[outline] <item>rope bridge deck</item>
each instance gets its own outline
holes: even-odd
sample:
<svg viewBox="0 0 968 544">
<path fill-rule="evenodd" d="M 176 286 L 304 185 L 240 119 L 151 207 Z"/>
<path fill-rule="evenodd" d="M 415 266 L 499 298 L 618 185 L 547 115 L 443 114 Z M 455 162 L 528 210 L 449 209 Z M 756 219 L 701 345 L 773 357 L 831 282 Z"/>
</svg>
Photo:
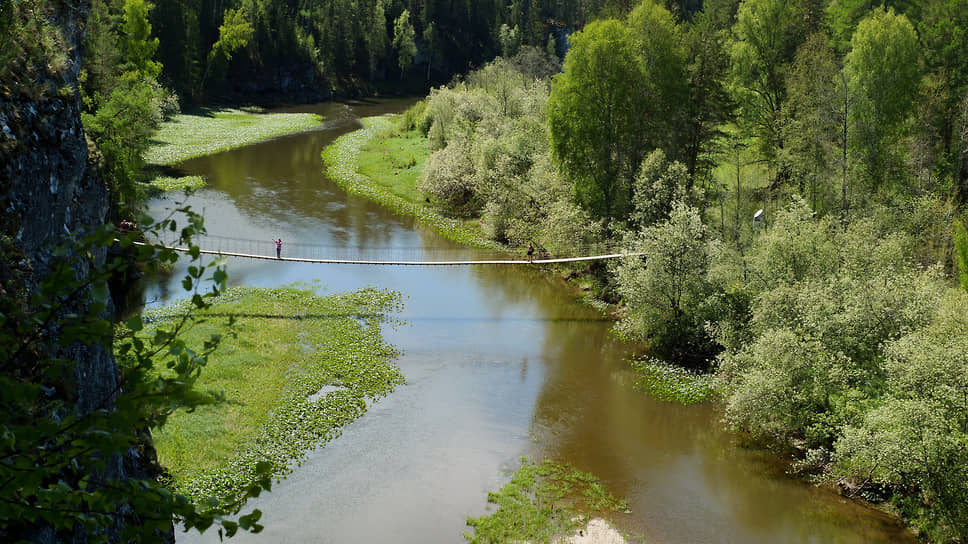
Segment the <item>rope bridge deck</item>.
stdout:
<svg viewBox="0 0 968 544">
<path fill-rule="evenodd" d="M 442 250 L 445 258 L 434 260 L 426 260 L 428 248 L 383 248 L 397 257 L 410 251 L 408 258 L 360 258 L 356 256 L 337 258 L 316 256 L 305 256 L 306 253 L 316 253 L 324 251 L 328 254 L 353 251 L 372 254 L 378 250 L 363 248 L 355 249 L 344 247 L 339 248 L 318 246 L 309 244 L 289 243 L 283 248 L 283 253 L 294 250 L 305 255 L 275 257 L 273 244 L 264 241 L 233 239 L 225 237 L 212 237 L 208 245 L 216 241 L 219 249 L 199 249 L 199 253 L 209 255 L 271 261 L 325 264 L 378 265 L 389 266 L 449 266 L 555 264 L 614 259 L 644 255 L 637 252 L 631 252 L 614 248 L 597 247 L 594 249 L 612 249 L 612 251 L 586 255 L 532 258 L 505 258 L 503 253 L 500 257 L 479 259 L 452 259 L 457 251 L 452 249 Z M 162 241 L 156 245 L 175 251 L 190 252 L 190 248 L 177 246 Z M 233 246 L 246 245 L 249 251 L 230 250 L 224 247 L 228 241 Z M 138 245 L 149 245 L 144 242 L 134 242 Z M 253 251 L 268 251 L 263 253 Z"/>
<path fill-rule="evenodd" d="M 538 259 L 482 260 L 422 261 L 400 261 L 345 259 L 315 259 L 292 257 L 278 257 L 267 255 L 250 254 L 201 249 L 199 253 L 212 255 L 274 261 L 331 264 L 379 265 L 400 266 L 450 266 L 473 265 L 509 265 L 550 264 L 602 260 L 636 256 L 642 255 L 642 253 L 621 253 L 576 257 Z M 188 252 L 190 248 L 164 246 L 168 249 L 183 252 Z M 136 243 L 140 245 L 146 245 L 143 243 Z"/>
</svg>

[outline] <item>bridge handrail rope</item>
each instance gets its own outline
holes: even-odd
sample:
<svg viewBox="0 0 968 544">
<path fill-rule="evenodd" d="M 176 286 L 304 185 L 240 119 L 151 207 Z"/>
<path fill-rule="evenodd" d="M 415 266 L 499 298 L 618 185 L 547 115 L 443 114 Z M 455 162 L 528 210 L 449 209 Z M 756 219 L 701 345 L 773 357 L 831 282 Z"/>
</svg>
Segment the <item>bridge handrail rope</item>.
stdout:
<svg viewBox="0 0 968 544">
<path fill-rule="evenodd" d="M 222 249 L 226 246 L 235 248 L 248 246 L 253 247 L 263 248 L 272 246 L 272 240 L 251 239 L 208 234 L 194 236 L 199 246 L 212 245 Z M 604 253 L 613 253 L 626 246 L 618 241 L 610 243 L 578 244 L 553 248 L 553 252 L 559 254 L 586 254 L 590 251 L 600 251 Z M 325 245 L 283 240 L 286 248 L 298 248 L 305 251 L 322 250 L 329 252 L 348 249 L 357 250 L 361 248 L 348 248 L 344 245 Z M 401 246 L 397 245 L 380 247 L 367 244 L 366 251 L 404 251 L 409 250 L 420 251 L 425 253 L 429 251 L 454 252 L 455 248 L 429 248 L 425 246 Z"/>
<path fill-rule="evenodd" d="M 410 266 L 450 266 L 473 265 L 509 265 L 532 264 L 551 264 L 612 259 L 645 255 L 640 252 L 626 252 L 576 257 L 554 258 L 515 259 L 465 260 L 435 261 L 404 261 L 382 260 L 352 259 L 312 259 L 296 257 L 277 257 L 270 255 L 252 254 L 205 249 L 200 249 L 198 253 L 211 255 L 275 261 L 332 264 L 383 265 Z M 164 245 L 166 249 L 182 252 L 189 252 L 190 248 Z M 146 242 L 132 242 L 136 245 L 145 246 L 150 244 Z"/>
</svg>

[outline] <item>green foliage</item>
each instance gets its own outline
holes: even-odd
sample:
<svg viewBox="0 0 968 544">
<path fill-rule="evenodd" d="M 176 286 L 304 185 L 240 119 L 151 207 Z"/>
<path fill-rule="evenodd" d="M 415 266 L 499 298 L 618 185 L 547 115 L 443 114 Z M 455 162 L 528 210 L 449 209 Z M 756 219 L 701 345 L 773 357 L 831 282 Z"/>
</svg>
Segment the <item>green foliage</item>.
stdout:
<svg viewBox="0 0 968 544">
<path fill-rule="evenodd" d="M 481 204 L 476 198 L 475 175 L 474 165 L 471 161 L 468 150 L 459 143 L 452 143 L 431 156 L 417 186 L 418 190 L 429 195 L 449 213 L 457 215 L 470 215 L 479 211 Z"/>
<path fill-rule="evenodd" d="M 688 97 L 685 101 L 687 109 L 685 127 L 681 128 L 684 143 L 680 158 L 686 165 L 692 179 L 704 180 L 714 164 L 718 140 L 722 135 L 721 125 L 732 119 L 732 105 L 726 87 L 726 75 L 729 65 L 724 31 L 715 27 L 712 16 L 704 12 L 696 15 L 693 24 L 682 30 L 687 62 L 687 83 Z"/>
<path fill-rule="evenodd" d="M 222 292 L 209 307 L 197 313 L 198 318 L 207 320 L 181 335 L 188 341 L 195 342 L 225 330 L 224 319 L 232 319 L 231 336 L 223 336 L 219 352 L 210 358 L 204 375 L 196 382 L 197 389 L 223 393 L 226 402 L 172 415 L 161 429 L 154 432 L 160 462 L 170 471 L 173 488 L 198 500 L 212 495 L 231 502 L 243 500 L 260 463 L 268 464 L 268 473 L 277 478 L 290 473 L 293 465 L 309 451 L 338 436 L 344 426 L 364 413 L 369 402 L 386 395 L 405 381 L 400 371 L 389 362 L 397 352 L 381 339 L 380 325 L 387 322 L 386 313 L 400 309 L 400 295 L 370 288 L 351 293 L 321 297 L 302 287 L 271 288 L 232 288 Z M 151 338 L 157 329 L 184 314 L 186 302 L 145 314 L 146 326 L 140 338 Z M 333 391 L 319 397 L 316 392 L 331 387 Z"/>
<path fill-rule="evenodd" d="M 202 176 L 196 176 L 191 176 L 174 177 L 168 176 L 159 176 L 151 178 L 147 183 L 148 187 L 144 189 L 145 191 L 145 198 L 149 198 L 170 192 L 179 191 L 194 191 L 206 185 L 206 179 Z"/>
<path fill-rule="evenodd" d="M 663 2 L 656 0 L 644 0 L 628 15 L 627 24 L 637 43 L 638 53 L 648 82 L 651 105 L 648 130 L 653 143 L 650 147 L 664 149 L 668 155 L 678 158 L 683 141 L 675 136 L 684 123 L 688 96 L 685 52 L 680 28 Z"/>
<path fill-rule="evenodd" d="M 160 108 L 161 92 L 158 87 L 132 73 L 128 73 L 95 112 L 82 114 L 82 122 L 104 157 L 103 172 L 112 189 L 112 197 L 117 207 L 129 210 L 136 209 L 139 204 L 136 183 L 141 179 L 144 162 L 142 157 L 151 143 L 151 136 L 162 119 L 162 113 Z"/>
<path fill-rule="evenodd" d="M 645 158 L 633 183 L 633 212 L 629 215 L 633 225 L 639 227 L 647 227 L 668 218 L 675 202 L 685 202 L 694 206 L 699 205 L 700 197 L 689 190 L 690 182 L 686 167 L 680 163 L 668 161 L 662 150 L 655 150 Z"/>
<path fill-rule="evenodd" d="M 203 510 L 159 482 L 152 472 L 152 450 L 146 429 L 164 425 L 172 413 L 217 402 L 219 397 L 193 388 L 220 338 L 217 334 L 196 345 L 187 344 L 181 335 L 196 320 L 192 312 L 204 309 L 224 287 L 226 275 L 218 263 L 190 265 L 183 283 L 191 298 L 186 312 L 148 337 L 140 336 L 144 322 L 136 316 L 116 331 L 106 319 L 106 281 L 138 262 L 150 271 L 178 260 L 174 251 L 136 243 L 135 234 L 122 235 L 117 244 L 126 253 L 100 262 L 94 256 L 110 245 L 117 235 L 109 225 L 73 239 L 52 253 L 48 273 L 32 293 L 6 309 L 0 327 L 0 386 L 3 390 L 0 453 L 0 535 L 5 541 L 31 537 L 30 531 L 43 524 L 61 537 L 83 533 L 92 541 L 161 542 L 175 518 L 187 529 L 203 531 L 215 524 L 229 536 L 239 529 L 259 532 L 259 511 L 232 520 L 241 502 L 213 503 Z M 190 245 L 191 236 L 203 230 L 201 218 L 185 208 L 189 223 L 179 230 L 170 219 L 145 231 L 161 229 L 179 233 L 179 245 Z M 80 386 L 81 374 L 100 364 L 112 365 L 109 353 L 113 342 L 118 342 L 116 380 L 109 367 L 100 371 L 103 387 Z M 264 466 L 258 466 L 247 497 L 269 488 L 270 482 Z M 120 469 L 121 456 L 141 458 L 144 473 Z M 212 286 L 207 293 L 201 289 L 203 283 Z M 200 256 L 194 247 L 193 262 Z"/>
<path fill-rule="evenodd" d="M 747 130 L 758 137 L 759 151 L 770 161 L 775 161 L 784 145 L 780 128 L 782 110 L 786 100 L 785 79 L 796 50 L 808 34 L 810 17 L 802 3 L 782 0 L 745 0 L 740 5 L 733 31 L 735 38 L 731 49 L 732 91 L 735 100 L 740 109 L 740 116 Z"/>
<path fill-rule="evenodd" d="M 867 178 L 876 191 L 890 182 L 900 181 L 899 169 L 901 151 L 896 144 L 906 136 L 905 123 L 912 111 L 921 74 L 919 45 L 913 26 L 904 15 L 896 15 L 893 10 L 875 9 L 859 24 L 851 40 L 851 51 L 845 58 L 845 71 L 851 96 L 854 102 L 851 114 L 851 146 L 860 157 Z"/>
<path fill-rule="evenodd" d="M 69 67 L 68 51 L 70 50 L 62 30 L 52 22 L 57 5 L 50 0 L 22 0 L 14 2 L 3 2 L 0 6 L 0 97 L 21 96 L 36 100 L 57 94 Z M 47 75 L 52 76 L 51 80 L 44 80 Z"/>
<path fill-rule="evenodd" d="M 547 459 L 539 464 L 531 463 L 525 458 L 521 458 L 521 465 L 501 491 L 488 493 L 488 502 L 497 506 L 498 510 L 492 514 L 467 519 L 467 525 L 474 529 L 473 534 L 465 533 L 463 538 L 472 543 L 500 543 L 516 541 L 551 542 L 570 534 L 587 524 L 588 518 L 580 515 L 627 511 L 627 504 L 613 497 L 593 475 L 579 471 L 571 466 L 557 464 Z"/>
<path fill-rule="evenodd" d="M 123 33 L 122 50 L 126 60 L 148 78 L 154 79 L 160 75 L 162 68 L 161 64 L 152 60 L 160 44 L 159 38 L 151 36 L 151 25 L 148 21 L 149 6 L 145 0 L 124 0 L 123 14 Z"/>
<path fill-rule="evenodd" d="M 789 162 L 799 193 L 805 197 L 815 211 L 820 212 L 837 209 L 840 202 L 839 188 L 830 181 L 840 178 L 837 166 L 842 159 L 845 142 L 842 128 L 844 119 L 844 90 L 838 62 L 826 36 L 821 33 L 814 33 L 799 47 L 786 79 L 788 102 L 782 117 L 781 134 L 787 146 L 787 154 L 782 160 Z"/>
<path fill-rule="evenodd" d="M 218 28 L 218 39 L 212 46 L 207 56 L 206 68 L 199 86 L 200 90 L 204 88 L 209 72 L 214 62 L 218 59 L 223 59 L 227 62 L 231 60 L 233 52 L 246 46 L 253 35 L 254 31 L 248 15 L 244 8 L 238 9 L 225 9 L 222 23 Z"/>
<path fill-rule="evenodd" d="M 502 56 L 506 58 L 510 58 L 517 54 L 521 46 L 521 38 L 519 30 L 517 26 L 510 28 L 506 24 L 502 24 L 498 31 L 498 39 Z"/>
<path fill-rule="evenodd" d="M 406 71 L 412 64 L 417 51 L 415 40 L 415 31 L 413 26 L 410 21 L 410 15 L 408 10 L 404 10 L 401 14 L 394 22 L 394 31 L 392 45 L 397 52 L 398 58 L 398 65 L 401 71 L 401 78 Z"/>
<path fill-rule="evenodd" d="M 847 428 L 836 445 L 836 474 L 855 480 L 862 491 L 868 486 L 879 485 L 895 489 L 908 489 L 907 498 L 899 497 L 897 502 L 903 513 L 916 520 L 925 535 L 938 542 L 964 540 L 968 535 L 968 415 L 968 340 L 968 322 L 964 310 L 968 297 L 963 291 L 950 290 L 946 292 L 930 314 L 929 323 L 888 343 L 885 348 L 886 359 L 884 365 L 887 378 L 887 393 L 875 407 Z"/>
<path fill-rule="evenodd" d="M 148 19 L 151 5 L 143 0 L 99 0 L 93 3 L 89 31 L 85 37 L 84 70 L 80 76 L 85 111 L 82 115 L 82 121 L 89 136 L 94 140 L 103 158 L 102 172 L 109 185 L 113 206 L 124 215 L 132 215 L 138 208 L 145 194 L 138 186 L 143 177 L 143 154 L 151 143 L 151 136 L 161 121 L 178 110 L 177 98 L 156 81 L 163 67 L 152 59 L 160 45 L 159 39 L 151 37 L 152 27 Z"/>
<path fill-rule="evenodd" d="M 954 226 L 955 261 L 958 275 L 959 283 L 962 288 L 968 291 L 968 231 L 960 220 L 956 220 Z"/>
<path fill-rule="evenodd" d="M 564 62 L 564 72 L 554 78 L 548 105 L 548 127 L 555 158 L 574 182 L 577 201 L 596 218 L 605 220 L 624 219 L 630 211 L 631 181 L 651 141 L 648 120 L 652 118 L 649 82 L 635 48 L 632 34 L 623 23 L 613 20 L 593 22 L 569 38 L 570 48 Z"/>
<path fill-rule="evenodd" d="M 433 120 L 427 111 L 428 100 L 421 100 L 407 109 L 401 116 L 401 128 L 406 131 L 417 131 L 426 137 L 430 129 Z"/>
<path fill-rule="evenodd" d="M 624 259 L 614 268 L 618 292 L 627 306 L 629 315 L 619 325 L 619 331 L 626 337 L 647 340 L 655 353 L 667 356 L 676 362 L 700 363 L 716 352 L 704 330 L 703 304 L 712 290 L 706 275 L 711 250 L 706 239 L 706 231 L 697 210 L 677 201 L 673 206 L 668 219 L 644 229 L 629 241 L 635 251 L 643 253 L 646 258 L 634 257 Z"/>
<path fill-rule="evenodd" d="M 435 195 L 435 203 L 448 203 L 447 212 L 467 213 L 467 209 L 481 212 L 482 226 L 490 239 L 517 246 L 533 243 L 554 254 L 570 254 L 602 241 L 602 226 L 572 201 L 572 191 L 553 163 L 543 116 L 547 102 L 548 88 L 546 81 L 534 79 L 535 74 L 548 73 L 548 61 L 541 52 L 531 48 L 524 48 L 511 60 L 499 59 L 468 75 L 462 83 L 432 91 L 423 117 L 429 122 L 428 141 L 434 152 L 421 178 L 422 187 Z M 443 198 L 455 194 L 459 199 Z"/>
<path fill-rule="evenodd" d="M 787 285 L 809 280 L 822 278 L 836 270 L 840 248 L 837 238 L 837 225 L 830 216 L 817 217 L 803 199 L 796 199 L 778 212 L 772 226 L 758 237 L 750 250 L 748 262 L 749 273 L 746 282 L 754 292 L 761 292 L 780 285 Z"/>
<path fill-rule="evenodd" d="M 780 448 L 795 445 L 804 459 L 802 466 L 818 472 L 821 478 L 841 478 L 852 491 L 874 500 L 895 496 L 898 507 L 938 542 L 957 535 L 964 524 L 964 450 L 965 436 L 964 372 L 965 293 L 950 289 L 939 268 L 917 267 L 919 249 L 912 236 L 894 229 L 905 224 L 888 217 L 857 219 L 843 228 L 810 215 L 802 202 L 788 206 L 769 230 L 754 241 L 745 263 L 747 274 L 759 281 L 735 284 L 753 293 L 749 316 L 734 316 L 735 324 L 716 329 L 727 350 L 720 356 L 718 373 L 724 384 L 727 422 Z"/>
</svg>

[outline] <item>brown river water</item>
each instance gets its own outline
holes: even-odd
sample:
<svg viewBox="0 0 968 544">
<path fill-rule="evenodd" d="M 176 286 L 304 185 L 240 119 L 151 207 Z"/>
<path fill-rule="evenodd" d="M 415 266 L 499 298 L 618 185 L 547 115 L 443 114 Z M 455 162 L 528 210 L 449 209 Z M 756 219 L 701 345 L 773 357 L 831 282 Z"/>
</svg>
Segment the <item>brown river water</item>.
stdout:
<svg viewBox="0 0 968 544">
<path fill-rule="evenodd" d="M 657 401 L 632 390 L 630 373 L 622 361 L 629 349 L 608 336 L 610 323 L 577 299 L 574 290 L 550 274 L 526 267 L 396 267 L 232 260 L 227 265 L 231 284 L 266 286 L 318 282 L 320 292 L 338 292 L 371 285 L 398 291 L 404 295 L 403 325 L 386 328 L 385 337 L 404 352 L 397 362 L 409 382 L 375 403 L 337 439 L 310 453 L 288 478 L 249 505 L 263 510 L 264 533 L 233 537 L 237 542 L 348 543 L 462 543 L 466 517 L 487 513 L 487 492 L 500 489 L 523 455 L 533 460 L 551 458 L 597 475 L 614 495 L 627 499 L 631 512 L 613 520 L 638 543 L 877 543 L 915 542 L 893 518 L 785 475 L 782 458 L 742 447 L 723 427 L 716 406 L 687 407 Z M 474 253 L 372 203 L 346 194 L 321 174 L 320 150 L 338 136 L 360 127 L 359 117 L 402 111 L 412 99 L 308 105 L 290 110 L 317 112 L 326 118 L 321 128 L 187 162 L 180 169 L 207 176 L 209 185 L 186 202 L 203 213 L 211 238 L 255 240 L 226 251 L 273 253 L 272 238 L 282 237 L 284 256 L 406 256 L 410 259 L 471 258 Z M 177 273 L 169 285 L 154 285 L 145 291 L 149 305 L 180 295 Z M 178 542 L 219 542 L 216 533 L 178 535 Z M 151 204 L 156 218 L 173 204 L 159 199 Z"/>
</svg>

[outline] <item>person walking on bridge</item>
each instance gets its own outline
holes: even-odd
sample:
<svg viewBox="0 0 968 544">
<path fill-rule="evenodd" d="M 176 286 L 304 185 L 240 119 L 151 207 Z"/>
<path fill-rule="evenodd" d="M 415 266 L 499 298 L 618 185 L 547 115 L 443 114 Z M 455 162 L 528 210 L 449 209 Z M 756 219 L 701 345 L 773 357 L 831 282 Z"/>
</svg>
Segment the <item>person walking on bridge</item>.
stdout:
<svg viewBox="0 0 968 544">
<path fill-rule="evenodd" d="M 527 254 L 529 262 L 530 263 L 533 261 L 534 249 L 533 243 L 529 243 Z"/>
<path fill-rule="evenodd" d="M 282 242 L 281 238 L 273 240 L 275 244 L 276 250 L 277 259 L 281 258 L 281 254 Z"/>
</svg>

